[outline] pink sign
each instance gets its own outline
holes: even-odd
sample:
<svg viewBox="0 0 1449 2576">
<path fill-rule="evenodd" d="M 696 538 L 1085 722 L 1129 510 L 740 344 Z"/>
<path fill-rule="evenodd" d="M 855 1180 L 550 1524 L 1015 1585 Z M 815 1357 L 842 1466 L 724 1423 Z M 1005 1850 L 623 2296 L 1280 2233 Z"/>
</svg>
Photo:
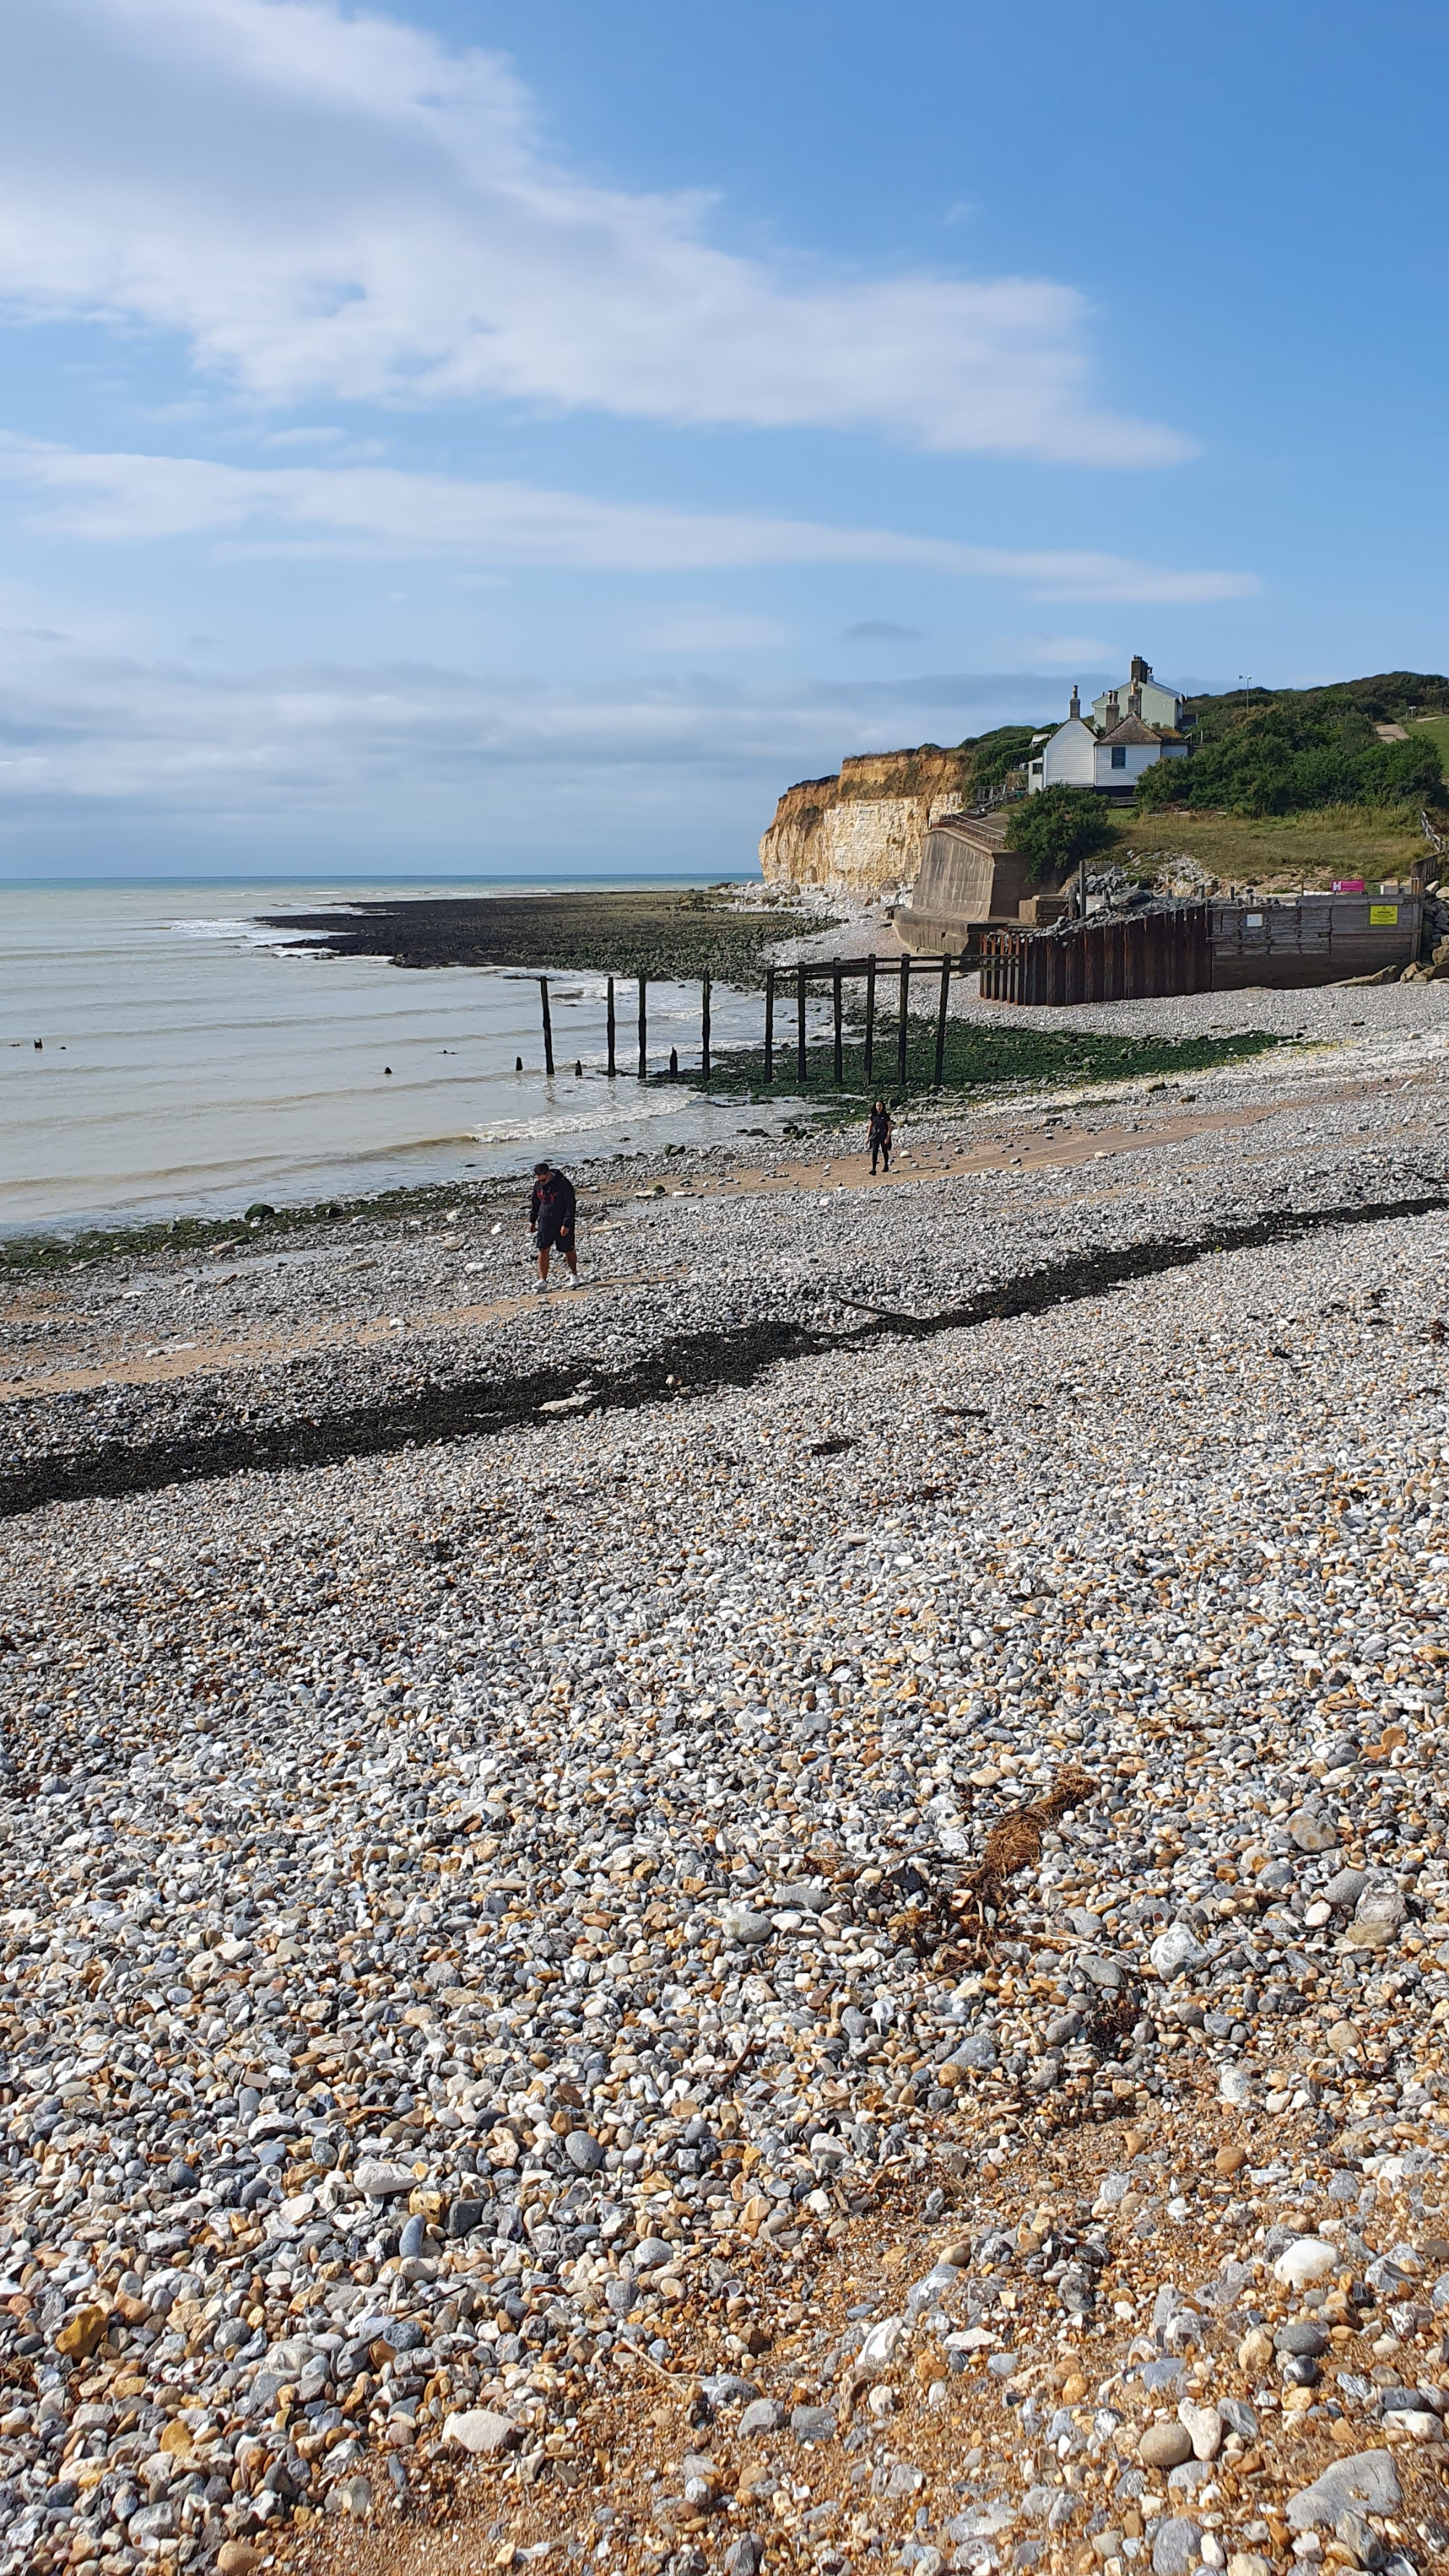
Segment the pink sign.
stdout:
<svg viewBox="0 0 1449 2576">
<path fill-rule="evenodd" d="M 1366 891 L 1366 882 L 1361 879 L 1334 880 L 1332 891 L 1345 894 L 1360 894 Z"/>
</svg>

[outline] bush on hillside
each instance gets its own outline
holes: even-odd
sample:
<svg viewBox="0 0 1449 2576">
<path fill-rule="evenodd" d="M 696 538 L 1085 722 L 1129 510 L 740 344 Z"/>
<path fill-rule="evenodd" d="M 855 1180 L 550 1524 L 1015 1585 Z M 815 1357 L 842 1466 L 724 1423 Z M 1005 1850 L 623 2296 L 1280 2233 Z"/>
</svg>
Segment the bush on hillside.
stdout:
<svg viewBox="0 0 1449 2576">
<path fill-rule="evenodd" d="M 1217 723 L 1185 760 L 1164 761 L 1143 773 L 1136 787 L 1137 809 L 1149 811 L 1172 805 L 1258 816 L 1283 815 L 1343 804 L 1396 805 L 1438 800 L 1444 779 L 1439 751 L 1428 734 L 1417 733 L 1400 742 L 1379 742 L 1369 717 L 1356 708 L 1288 699 L 1253 706 Z"/>
<path fill-rule="evenodd" d="M 1026 725 L 1013 725 L 999 728 L 980 737 L 967 739 L 959 748 L 973 754 L 971 781 L 973 791 L 983 794 L 1003 783 L 1013 770 L 1020 768 L 1028 759 L 1037 728 Z"/>
<path fill-rule="evenodd" d="M 1310 715 L 1351 711 L 1369 719 L 1371 723 L 1408 722 L 1414 717 L 1449 712 L 1449 679 L 1445 675 L 1398 671 L 1298 690 L 1271 689 L 1249 683 L 1250 705 L 1260 709 L 1269 704 L 1291 707 Z M 1192 696 L 1186 700 L 1186 716 L 1201 741 L 1217 737 L 1242 715 L 1244 702 L 1242 688 L 1221 693 Z"/>
<path fill-rule="evenodd" d="M 1013 807 L 1007 826 L 1007 847 L 1028 857 L 1030 880 L 1040 883 L 1060 880 L 1079 864 L 1116 846 L 1118 837 L 1107 808 L 1093 790 L 1057 784 Z"/>
</svg>

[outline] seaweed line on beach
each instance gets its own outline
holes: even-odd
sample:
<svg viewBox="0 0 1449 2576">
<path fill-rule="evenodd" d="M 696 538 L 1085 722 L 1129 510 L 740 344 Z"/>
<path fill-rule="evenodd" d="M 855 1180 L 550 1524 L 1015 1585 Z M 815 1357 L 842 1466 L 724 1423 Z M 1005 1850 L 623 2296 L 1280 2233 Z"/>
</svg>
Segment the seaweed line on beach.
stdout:
<svg viewBox="0 0 1449 2576">
<path fill-rule="evenodd" d="M 508 1379 L 468 1377 L 432 1383 L 397 1398 L 303 1415 L 254 1428 L 241 1418 L 210 1435 L 108 1446 L 104 1440 L 64 1456 L 25 1456 L 25 1424 L 31 1412 L 50 1409 L 46 1398 L 14 1404 L 9 1461 L 0 1475 L 0 1518 L 89 1497 L 133 1494 L 245 1472 L 308 1469 L 511 1429 L 563 1404 L 574 1392 L 582 1371 L 574 1364 Z M 1208 1255 L 1254 1249 L 1334 1229 L 1422 1216 L 1449 1208 L 1449 1193 L 1441 1189 L 1420 1195 L 1267 1214 L 1190 1237 L 1169 1236 L 1044 1266 L 981 1291 L 961 1304 L 924 1314 L 871 1307 L 872 1322 L 846 1331 L 780 1321 L 678 1336 L 627 1369 L 599 1373 L 587 1396 L 587 1411 L 602 1413 L 684 1401 L 727 1386 L 746 1387 L 776 1365 L 879 1337 L 928 1338 L 1098 1297 L 1121 1286 L 1191 1265 Z"/>
</svg>

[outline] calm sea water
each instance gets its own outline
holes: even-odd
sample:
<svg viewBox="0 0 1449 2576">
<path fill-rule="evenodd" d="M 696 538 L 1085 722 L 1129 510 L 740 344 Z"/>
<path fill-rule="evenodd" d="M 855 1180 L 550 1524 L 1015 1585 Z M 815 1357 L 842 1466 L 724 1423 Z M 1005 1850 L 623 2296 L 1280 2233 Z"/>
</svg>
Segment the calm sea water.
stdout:
<svg viewBox="0 0 1449 2576">
<path fill-rule="evenodd" d="M 556 1078 L 544 1078 L 537 979 L 508 970 L 399 970 L 382 960 L 323 958 L 288 945 L 286 930 L 260 930 L 255 918 L 427 886 L 265 885 L 0 889 L 0 1231 L 191 1212 L 231 1213 L 257 1197 L 289 1203 L 526 1168 L 544 1151 L 561 1161 L 680 1142 L 732 1141 L 742 1126 L 778 1125 L 794 1104 L 755 1109 L 605 1076 L 605 978 L 571 975 L 551 982 Z M 675 1044 L 685 1065 L 698 1062 L 699 990 L 650 985 L 650 1062 L 662 1068 Z M 717 1046 L 759 1038 L 761 997 L 714 988 L 713 1027 Z M 630 991 L 620 990 L 619 1061 L 633 1062 Z M 433 891 L 498 893 L 489 883 Z"/>
</svg>

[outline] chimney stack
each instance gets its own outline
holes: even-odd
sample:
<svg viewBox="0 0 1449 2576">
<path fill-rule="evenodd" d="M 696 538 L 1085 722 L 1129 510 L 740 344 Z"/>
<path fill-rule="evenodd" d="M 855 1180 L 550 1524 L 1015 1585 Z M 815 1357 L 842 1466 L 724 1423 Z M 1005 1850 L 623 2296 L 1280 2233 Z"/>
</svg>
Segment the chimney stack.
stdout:
<svg viewBox="0 0 1449 2576">
<path fill-rule="evenodd" d="M 1120 712 L 1118 692 L 1115 688 L 1107 694 L 1104 712 L 1104 721 L 1107 729 L 1115 728 L 1120 720 Z"/>
<path fill-rule="evenodd" d="M 1151 680 L 1152 675 L 1151 668 L 1141 656 L 1133 656 L 1130 667 L 1130 685 L 1135 688 L 1140 688 L 1142 684 Z"/>
<path fill-rule="evenodd" d="M 1074 684 L 1069 705 L 1069 719 L 1080 719 L 1081 710 L 1078 687 Z"/>
</svg>

